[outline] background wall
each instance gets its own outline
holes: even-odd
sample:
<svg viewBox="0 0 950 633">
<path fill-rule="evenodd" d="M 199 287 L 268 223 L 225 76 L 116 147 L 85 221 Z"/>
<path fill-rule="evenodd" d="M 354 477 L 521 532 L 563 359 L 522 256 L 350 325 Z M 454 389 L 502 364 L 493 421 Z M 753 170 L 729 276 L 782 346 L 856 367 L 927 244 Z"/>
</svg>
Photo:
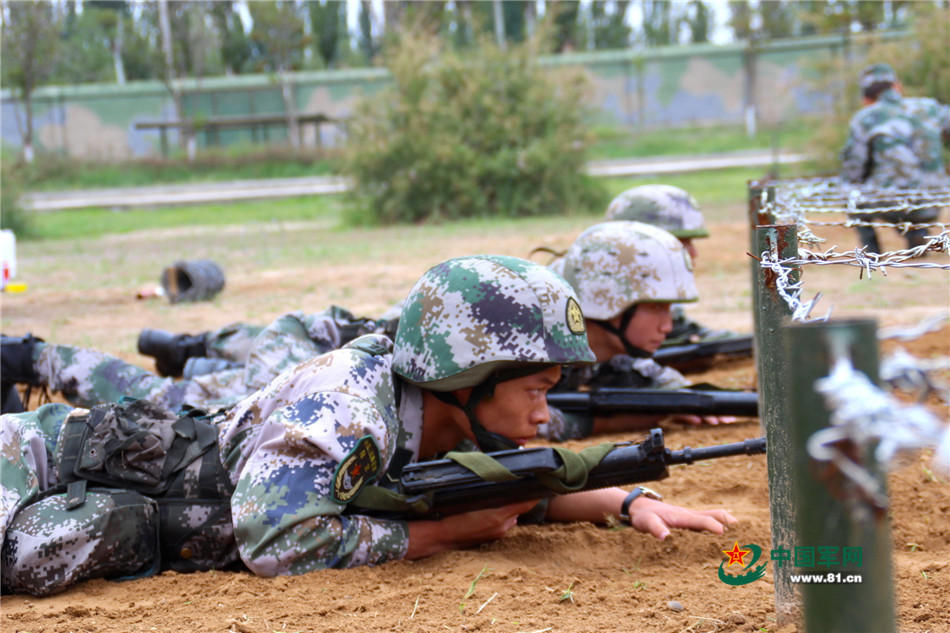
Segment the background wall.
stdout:
<svg viewBox="0 0 950 633">
<path fill-rule="evenodd" d="M 862 44 L 859 38 L 834 36 L 775 41 L 756 46 L 748 44 L 661 47 L 644 52 L 624 50 L 569 54 L 547 57 L 540 61 L 554 73 L 561 67 L 582 67 L 589 76 L 596 122 L 626 126 L 639 130 L 698 125 L 743 124 L 772 125 L 799 115 L 826 112 L 834 96 L 813 91 L 808 82 L 812 62 L 830 56 L 848 56 Z M 37 149 L 58 152 L 75 157 L 109 160 L 162 155 L 161 133 L 155 129 L 135 129 L 138 122 L 175 119 L 170 90 L 161 82 L 133 82 L 125 85 L 101 84 L 41 87 L 34 93 L 34 123 Z M 277 80 L 268 74 L 181 81 L 185 111 L 195 121 L 221 116 L 280 114 L 285 112 Z M 291 74 L 297 113 L 321 113 L 344 120 L 359 98 L 377 93 L 389 79 L 385 69 L 355 69 Z M 197 147 L 286 141 L 287 129 L 283 123 L 244 129 L 203 130 L 196 135 Z M 9 147 L 22 146 L 23 105 L 7 90 L 2 91 L 2 142 Z M 302 126 L 303 144 L 336 145 L 346 130 L 343 123 Z M 166 142 L 170 148 L 178 143 L 177 131 L 169 130 Z M 884 37 L 899 38 L 904 34 L 896 33 Z"/>
</svg>

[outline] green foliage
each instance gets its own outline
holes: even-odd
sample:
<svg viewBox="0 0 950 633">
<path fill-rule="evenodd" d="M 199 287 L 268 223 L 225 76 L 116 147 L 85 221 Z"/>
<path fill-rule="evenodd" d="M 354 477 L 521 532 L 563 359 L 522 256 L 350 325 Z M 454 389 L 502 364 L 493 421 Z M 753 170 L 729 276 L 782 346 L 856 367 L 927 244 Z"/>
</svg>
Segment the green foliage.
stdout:
<svg viewBox="0 0 950 633">
<path fill-rule="evenodd" d="M 302 66 L 304 49 L 310 45 L 312 39 L 305 35 L 302 21 L 295 3 L 288 1 L 252 2 L 247 5 L 253 21 L 253 26 L 250 36 L 255 48 L 254 62 L 258 70 L 283 71 L 298 69 Z"/>
<path fill-rule="evenodd" d="M 567 70 L 562 81 L 553 81 L 549 71 L 539 69 L 535 61 L 539 37 L 503 52 L 489 41 L 463 53 L 448 50 L 436 39 L 410 30 L 386 54 L 394 81 L 382 92 L 362 102 L 351 119 L 342 170 L 354 181 L 355 210 L 352 220 L 388 223 L 505 215 L 565 214 L 584 207 L 606 204 L 600 187 L 584 173 L 586 150 L 590 140 L 584 125 L 584 82 L 579 74 Z"/>
<path fill-rule="evenodd" d="M 631 37 L 631 29 L 626 20 L 626 16 L 630 2 L 626 1 L 621 1 L 610 3 L 602 1 L 593 1 L 590 6 L 594 29 L 595 49 L 622 49 L 629 45 Z M 612 12 L 607 10 L 609 4 L 613 5 Z"/>
<path fill-rule="evenodd" d="M 62 20 L 50 4 L 41 2 L 6 2 L 2 4 L 3 18 L 0 22 L 0 43 L 2 43 L 2 63 L 0 67 L 3 86 L 14 88 L 23 99 L 28 100 L 33 90 L 47 80 L 53 70 L 59 41 L 59 32 Z"/>
<path fill-rule="evenodd" d="M 341 0 L 329 0 L 325 3 L 317 2 L 308 3 L 309 18 L 314 39 L 314 47 L 327 68 L 335 67 L 339 54 L 340 41 L 346 38 L 346 3 Z"/>
<path fill-rule="evenodd" d="M 814 83 L 816 90 L 834 95 L 831 114 L 815 122 L 814 133 L 809 145 L 822 171 L 835 172 L 839 169 L 838 153 L 847 138 L 849 120 L 862 104 L 858 80 L 862 69 L 871 63 L 886 62 L 894 68 L 901 82 L 905 96 L 930 96 L 943 103 L 950 103 L 950 47 L 946 46 L 950 38 L 950 12 L 925 3 L 912 5 L 910 17 L 911 34 L 908 38 L 890 42 L 875 41 L 863 49 L 855 48 L 849 58 L 833 57 L 816 62 L 814 67 L 816 79 Z"/>
<path fill-rule="evenodd" d="M 0 169 L 0 228 L 12 230 L 19 239 L 27 239 L 33 236 L 34 230 L 32 219 L 28 212 L 20 206 L 19 200 L 22 190 L 22 167 L 4 160 Z"/>
<path fill-rule="evenodd" d="M 251 40 L 245 32 L 243 21 L 238 11 L 235 10 L 233 2 L 220 1 L 211 4 L 209 9 L 220 36 L 220 54 L 223 65 L 233 74 L 241 73 L 253 53 Z"/>
</svg>

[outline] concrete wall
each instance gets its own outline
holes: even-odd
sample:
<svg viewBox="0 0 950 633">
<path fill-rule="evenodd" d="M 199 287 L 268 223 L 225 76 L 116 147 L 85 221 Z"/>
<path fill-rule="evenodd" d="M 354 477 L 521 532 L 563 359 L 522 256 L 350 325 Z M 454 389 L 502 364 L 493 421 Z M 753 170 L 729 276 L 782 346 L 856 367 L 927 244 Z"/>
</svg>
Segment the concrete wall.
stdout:
<svg viewBox="0 0 950 633">
<path fill-rule="evenodd" d="M 821 37 L 778 41 L 753 48 L 746 44 L 665 47 L 641 52 L 626 50 L 568 54 L 544 58 L 540 61 L 555 74 L 560 66 L 582 67 L 588 75 L 593 91 L 593 105 L 600 121 L 644 130 L 692 125 L 741 124 L 752 114 L 758 122 L 775 122 L 826 109 L 832 96 L 811 92 L 805 83 L 812 61 L 820 57 L 846 54 L 861 43 L 853 38 Z M 96 159 L 113 159 L 162 155 L 161 132 L 135 129 L 136 122 L 175 119 L 171 94 L 161 82 L 135 82 L 125 85 L 106 84 L 44 87 L 36 91 L 34 101 L 35 150 L 55 151 L 72 156 Z M 186 113 L 197 120 L 213 116 L 283 113 L 284 107 L 278 84 L 270 75 L 246 75 L 181 81 Z M 353 69 L 292 74 L 297 111 L 301 113 L 319 112 L 344 119 L 359 99 L 375 94 L 388 82 L 388 73 L 382 69 Z M 197 134 L 197 147 L 287 141 L 285 125 Z M 6 89 L 0 95 L 0 119 L 3 144 L 11 149 L 22 146 L 23 105 Z M 332 145 L 339 141 L 343 127 L 324 123 L 317 132 L 312 124 L 303 127 L 304 143 Z M 171 147 L 177 146 L 177 132 L 171 131 L 165 141 Z M 884 37 L 905 37 L 899 32 Z"/>
</svg>

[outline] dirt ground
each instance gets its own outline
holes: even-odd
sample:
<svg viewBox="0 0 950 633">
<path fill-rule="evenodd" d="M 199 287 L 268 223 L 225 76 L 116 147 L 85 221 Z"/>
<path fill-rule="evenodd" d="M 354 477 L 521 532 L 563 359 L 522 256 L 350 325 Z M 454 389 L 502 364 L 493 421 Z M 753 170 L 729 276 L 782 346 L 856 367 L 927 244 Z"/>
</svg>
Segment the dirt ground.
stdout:
<svg viewBox="0 0 950 633">
<path fill-rule="evenodd" d="M 669 478 L 654 485 L 669 501 L 691 507 L 727 507 L 741 522 L 724 536 L 677 531 L 663 543 L 629 528 L 571 524 L 518 527 L 498 542 L 423 560 L 265 580 L 246 573 L 173 573 L 127 582 L 89 581 L 53 598 L 2 596 L 0 628 L 11 633 L 170 631 L 261 633 L 377 631 L 586 632 L 798 632 L 798 624 L 777 622 L 771 564 L 764 578 L 743 586 L 727 586 L 716 577 L 718 566 L 735 541 L 770 547 L 769 504 L 765 456 L 731 458 L 673 469 Z M 343 231 L 320 225 L 280 225 L 228 229 L 143 232 L 94 240 L 20 245 L 20 278 L 30 285 L 25 293 L 3 295 L 2 327 L 5 334 L 33 333 L 50 341 L 96 347 L 150 368 L 135 352 L 135 337 L 144 326 L 196 332 L 239 320 L 263 323 L 290 309 L 317 311 L 334 302 L 364 315 L 376 315 L 402 296 L 425 267 L 449 256 L 478 252 L 497 252 L 525 256 L 533 245 L 565 246 L 592 218 L 523 221 L 457 228 L 435 227 Z M 950 485 L 931 471 L 931 453 L 924 452 L 890 475 L 893 558 L 899 629 L 905 633 L 950 632 Z M 859 280 L 856 268 L 819 267 L 805 270 L 806 298 L 821 290 L 818 314 L 831 308 L 833 317 L 874 316 L 881 326 L 912 325 L 950 305 L 947 271 L 910 269 Z M 712 237 L 701 242 L 697 273 L 702 300 L 688 311 L 701 322 L 742 332 L 751 331 L 748 243 L 742 207 L 710 209 Z M 212 303 L 171 306 L 160 299 L 135 300 L 136 289 L 154 282 L 161 268 L 178 258 L 214 258 L 227 272 L 228 286 Z M 726 426 L 694 428 L 666 425 L 667 444 L 672 448 L 733 442 L 763 434 L 756 420 L 747 420 Z M 757 380 L 751 359 L 728 362 L 694 379 L 733 388 L 754 388 Z M 917 357 L 950 356 L 950 327 L 901 345 Z M 851 232 L 828 227 L 822 233 L 845 249 L 854 245 Z M 570 443 L 571 448 L 630 437 L 616 435 Z M 887 249 L 901 246 L 894 234 L 883 236 Z M 926 261 L 947 263 L 947 256 L 931 256 Z M 931 403 L 946 420 L 947 408 Z M 885 342 L 882 353 L 894 349 L 894 342 Z"/>
</svg>

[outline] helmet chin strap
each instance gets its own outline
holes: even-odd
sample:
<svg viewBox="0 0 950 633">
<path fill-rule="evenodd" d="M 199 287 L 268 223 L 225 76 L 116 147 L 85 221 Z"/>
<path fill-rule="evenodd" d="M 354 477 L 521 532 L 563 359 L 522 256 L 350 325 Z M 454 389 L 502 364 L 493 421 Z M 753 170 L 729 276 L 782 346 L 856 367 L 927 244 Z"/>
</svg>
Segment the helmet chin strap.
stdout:
<svg viewBox="0 0 950 633">
<path fill-rule="evenodd" d="M 465 405 L 460 402 L 454 392 L 429 392 L 443 402 L 461 409 L 465 414 L 480 450 L 488 452 L 514 449 L 518 447 L 516 443 L 503 435 L 489 431 L 479 421 L 475 411 L 478 404 L 492 397 L 497 384 L 510 380 L 537 373 L 553 365 L 529 365 L 499 370 L 489 376 L 486 380 L 472 388 L 471 393 Z"/>
<path fill-rule="evenodd" d="M 473 388 L 466 404 L 462 404 L 454 392 L 430 392 L 438 399 L 463 411 L 468 419 L 470 427 L 476 439 L 476 443 L 483 452 L 490 452 L 517 448 L 517 444 L 511 440 L 501 435 L 487 430 L 479 421 L 475 412 L 476 406 L 482 401 L 491 397 L 498 382 L 494 374 L 487 379 Z"/>
<path fill-rule="evenodd" d="M 608 320 L 597 320 L 593 322 L 603 329 L 619 338 L 627 354 L 632 357 L 639 358 L 648 358 L 652 357 L 652 353 L 634 345 L 626 338 L 625 333 L 636 311 L 637 303 L 628 307 L 622 314 L 619 328 L 615 326 Z"/>
</svg>

